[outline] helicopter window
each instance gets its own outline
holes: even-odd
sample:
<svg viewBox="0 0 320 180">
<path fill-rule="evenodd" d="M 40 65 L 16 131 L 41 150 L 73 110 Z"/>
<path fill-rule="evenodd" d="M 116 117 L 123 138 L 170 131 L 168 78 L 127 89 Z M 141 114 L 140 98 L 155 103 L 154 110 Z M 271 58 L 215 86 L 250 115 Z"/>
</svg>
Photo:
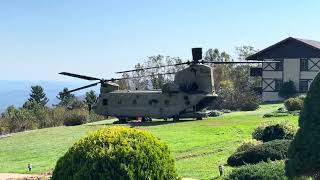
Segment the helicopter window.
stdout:
<svg viewBox="0 0 320 180">
<path fill-rule="evenodd" d="M 136 103 L 137 105 L 137 100 L 134 99 L 132 103 L 135 105 Z"/>
<path fill-rule="evenodd" d="M 164 104 L 165 102 L 165 105 L 169 105 L 170 101 L 169 103 L 169 100 L 165 100 Z"/>
<path fill-rule="evenodd" d="M 104 106 L 108 105 L 108 99 L 103 99 L 103 104 Z"/>
<path fill-rule="evenodd" d="M 156 99 L 153 99 L 149 100 L 149 105 L 151 105 L 152 103 L 156 103 L 154 104 L 158 103 L 158 100 Z"/>
</svg>

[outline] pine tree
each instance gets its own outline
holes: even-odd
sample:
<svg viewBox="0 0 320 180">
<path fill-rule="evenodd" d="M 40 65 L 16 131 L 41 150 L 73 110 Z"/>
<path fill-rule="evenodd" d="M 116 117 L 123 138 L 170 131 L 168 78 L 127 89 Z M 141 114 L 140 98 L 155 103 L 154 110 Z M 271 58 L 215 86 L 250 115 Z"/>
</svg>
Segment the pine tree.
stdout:
<svg viewBox="0 0 320 180">
<path fill-rule="evenodd" d="M 90 112 L 92 107 L 92 106 L 95 102 L 97 98 L 97 96 L 93 90 L 92 90 L 88 92 L 86 92 L 85 98 L 85 102 L 87 105 L 89 109 Z"/>
<path fill-rule="evenodd" d="M 72 101 L 76 100 L 75 99 L 75 95 L 70 93 L 69 91 L 68 93 L 68 88 L 64 88 L 61 92 L 60 91 L 57 97 L 57 99 L 61 100 L 60 101 L 58 105 L 61 106 L 66 107 L 70 105 L 71 105 Z"/>
<path fill-rule="evenodd" d="M 37 85 L 35 86 L 31 86 L 31 91 L 30 98 L 27 100 L 31 102 L 36 102 L 36 103 L 41 105 L 44 106 L 48 103 L 49 99 L 47 98 L 45 92 L 44 94 L 44 90 L 41 86 Z"/>
<path fill-rule="evenodd" d="M 319 172 L 320 174 L 320 145 L 319 141 L 320 137 L 320 80 L 320 74 L 318 74 L 311 84 L 309 92 L 308 92 L 305 100 L 303 109 L 300 114 L 299 123 L 299 128 L 289 148 L 288 155 L 288 159 L 286 162 L 286 172 L 288 176 L 312 176 L 316 179 L 320 179 Z"/>
</svg>

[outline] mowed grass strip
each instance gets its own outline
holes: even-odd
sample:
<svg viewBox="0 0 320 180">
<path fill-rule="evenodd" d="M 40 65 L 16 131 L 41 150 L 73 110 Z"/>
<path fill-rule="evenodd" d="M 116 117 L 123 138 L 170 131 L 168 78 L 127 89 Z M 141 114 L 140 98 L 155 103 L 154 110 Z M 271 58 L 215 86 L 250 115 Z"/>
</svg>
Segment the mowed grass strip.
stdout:
<svg viewBox="0 0 320 180">
<path fill-rule="evenodd" d="M 158 120 L 151 123 L 140 124 L 136 124 L 135 128 L 141 128 L 150 131 L 155 135 L 168 144 L 172 153 L 176 160 L 176 166 L 180 176 L 205 179 L 209 179 L 218 176 L 218 166 L 225 163 L 227 159 L 244 139 L 249 139 L 254 128 L 259 125 L 271 121 L 279 121 L 288 120 L 297 123 L 298 116 L 290 116 L 278 118 L 262 118 L 263 114 L 276 110 L 282 104 L 269 104 L 263 105 L 257 111 L 239 112 L 228 113 L 221 116 L 199 121 L 187 120 L 177 123 L 166 122 Z M 112 125 L 112 120 L 98 122 L 74 127 L 59 127 L 36 130 L 14 134 L 13 136 L 0 139 L 0 172 L 27 173 L 27 164 L 30 163 L 34 166 L 32 173 L 43 173 L 52 171 L 58 158 L 62 156 L 79 138 L 84 136 L 91 131 L 107 126 Z M 225 170 L 230 171 L 229 166 Z"/>
</svg>

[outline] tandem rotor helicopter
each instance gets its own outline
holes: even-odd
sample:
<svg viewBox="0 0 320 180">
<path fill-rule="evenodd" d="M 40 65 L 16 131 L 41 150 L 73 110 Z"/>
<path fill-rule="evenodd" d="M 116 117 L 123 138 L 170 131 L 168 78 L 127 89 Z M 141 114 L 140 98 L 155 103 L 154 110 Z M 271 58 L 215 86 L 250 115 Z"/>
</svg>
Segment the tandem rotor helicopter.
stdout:
<svg viewBox="0 0 320 180">
<path fill-rule="evenodd" d="M 136 90 L 119 90 L 119 85 L 113 82 L 117 80 L 130 79 L 130 78 L 103 79 L 66 72 L 61 72 L 59 74 L 91 81 L 99 81 L 92 84 L 68 91 L 69 93 L 95 86 L 101 83 L 100 93 L 95 104 L 93 105 L 92 110 L 96 113 L 101 115 L 117 117 L 121 123 L 122 123 L 139 118 L 143 121 L 151 121 L 152 118 L 162 119 L 166 120 L 170 118 L 177 122 L 180 118 L 195 118 L 199 120 L 211 113 L 212 112 L 205 109 L 212 104 L 218 96 L 214 90 L 213 68 L 207 64 L 222 64 L 257 63 L 262 63 L 262 61 L 224 62 L 214 62 L 202 60 L 202 48 L 192 48 L 192 54 L 193 60 L 176 64 L 164 66 L 152 67 L 123 71 L 116 73 L 125 73 L 150 69 L 161 68 L 169 66 L 173 66 L 188 65 L 188 67 L 174 74 L 174 81 L 171 83 L 164 84 L 162 89 L 158 90 L 150 90 L 146 91 Z M 155 74 L 158 75 L 173 74 L 171 73 L 166 73 L 164 74 Z"/>
</svg>

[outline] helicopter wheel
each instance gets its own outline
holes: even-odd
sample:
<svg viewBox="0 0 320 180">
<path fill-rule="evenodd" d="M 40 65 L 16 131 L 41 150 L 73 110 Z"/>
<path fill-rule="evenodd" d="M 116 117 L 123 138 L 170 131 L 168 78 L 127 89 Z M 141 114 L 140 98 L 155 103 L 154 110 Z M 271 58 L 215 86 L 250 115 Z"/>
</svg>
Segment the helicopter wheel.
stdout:
<svg viewBox="0 0 320 180">
<path fill-rule="evenodd" d="M 127 122 L 126 118 L 122 117 L 119 117 L 118 119 L 120 124 L 124 124 L 127 123 Z"/>
<path fill-rule="evenodd" d="M 175 122 L 179 121 L 180 120 L 179 117 L 174 117 L 173 120 Z"/>
<path fill-rule="evenodd" d="M 202 117 L 198 117 L 198 118 L 195 119 L 197 120 L 203 120 L 203 118 Z"/>
</svg>

